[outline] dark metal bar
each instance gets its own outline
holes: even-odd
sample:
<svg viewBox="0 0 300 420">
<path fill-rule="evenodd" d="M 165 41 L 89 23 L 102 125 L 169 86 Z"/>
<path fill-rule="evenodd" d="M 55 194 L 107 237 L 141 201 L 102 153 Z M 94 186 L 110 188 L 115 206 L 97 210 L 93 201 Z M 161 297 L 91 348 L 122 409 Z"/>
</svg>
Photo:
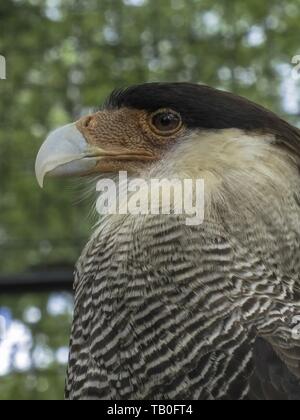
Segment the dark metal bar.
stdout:
<svg viewBox="0 0 300 420">
<path fill-rule="evenodd" d="M 73 270 L 65 269 L 60 270 L 36 271 L 15 275 L 5 275 L 0 276 L 0 294 L 27 293 L 38 293 L 50 291 L 72 291 L 74 278 Z"/>
</svg>

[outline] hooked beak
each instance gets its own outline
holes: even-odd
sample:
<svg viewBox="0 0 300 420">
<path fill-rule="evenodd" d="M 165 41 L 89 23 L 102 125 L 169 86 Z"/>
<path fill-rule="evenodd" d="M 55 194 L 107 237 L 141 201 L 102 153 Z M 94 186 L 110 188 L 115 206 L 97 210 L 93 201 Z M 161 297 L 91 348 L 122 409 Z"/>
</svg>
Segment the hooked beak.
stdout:
<svg viewBox="0 0 300 420">
<path fill-rule="evenodd" d="M 114 166 L 110 166 L 112 161 L 119 161 L 130 162 L 128 161 L 149 162 L 157 159 L 153 154 L 148 151 L 131 150 L 124 147 L 116 149 L 106 150 L 98 146 L 89 144 L 85 137 L 80 130 L 80 124 L 77 122 L 65 126 L 56 130 L 50 134 L 41 147 L 37 157 L 35 167 L 36 177 L 39 184 L 43 188 L 45 176 L 81 176 L 90 175 L 98 171 L 110 169 L 115 170 Z"/>
<path fill-rule="evenodd" d="M 65 176 L 80 175 L 88 173 L 94 169 L 101 157 L 102 149 L 93 147 L 88 144 L 84 137 L 78 129 L 75 122 L 56 130 L 52 133 L 51 133 L 43 144 L 38 154 L 35 166 L 36 177 L 40 186 L 43 187 L 44 181 L 46 175 L 55 176 Z M 102 155 L 105 155 L 104 150 Z"/>
</svg>

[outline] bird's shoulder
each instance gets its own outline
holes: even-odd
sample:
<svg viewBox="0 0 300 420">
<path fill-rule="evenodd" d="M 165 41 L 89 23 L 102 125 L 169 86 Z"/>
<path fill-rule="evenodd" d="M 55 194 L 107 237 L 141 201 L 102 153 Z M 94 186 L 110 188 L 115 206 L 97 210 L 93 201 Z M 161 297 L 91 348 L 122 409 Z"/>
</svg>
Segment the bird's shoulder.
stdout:
<svg viewBox="0 0 300 420">
<path fill-rule="evenodd" d="M 76 292 L 77 300 L 86 313 L 90 314 L 91 302 L 97 305 L 102 302 L 102 308 L 109 313 L 112 300 L 106 301 L 106 295 L 118 302 L 121 298 L 127 300 L 128 310 L 136 310 L 147 293 L 153 294 L 157 300 L 163 302 L 162 308 L 183 308 L 192 313 L 195 309 L 193 296 L 203 296 L 197 303 L 197 311 L 204 313 L 215 310 L 208 303 L 219 302 L 235 323 L 243 326 L 245 332 L 257 328 L 258 341 L 253 349 L 254 375 L 251 382 L 253 398 L 297 399 L 298 393 L 300 399 L 300 385 L 296 376 L 300 361 L 298 341 L 292 339 L 292 324 L 294 316 L 299 315 L 296 291 L 291 288 L 291 279 L 284 278 L 286 261 L 280 266 L 273 264 L 271 257 L 281 252 L 282 246 L 275 242 L 264 247 L 260 241 L 261 234 L 246 226 L 243 233 L 232 232 L 214 221 L 207 221 L 200 226 L 189 227 L 175 216 L 162 218 L 157 217 L 136 219 L 124 218 L 121 224 L 104 225 L 94 234 L 78 262 L 76 272 Z M 267 367 L 263 370 L 260 362 L 265 357 Z M 88 333 L 90 326 L 86 321 L 82 328 Z M 185 298 L 184 304 L 179 307 L 178 302 Z M 132 290 L 137 294 L 132 300 Z M 293 372 L 291 364 L 296 366 Z"/>
</svg>

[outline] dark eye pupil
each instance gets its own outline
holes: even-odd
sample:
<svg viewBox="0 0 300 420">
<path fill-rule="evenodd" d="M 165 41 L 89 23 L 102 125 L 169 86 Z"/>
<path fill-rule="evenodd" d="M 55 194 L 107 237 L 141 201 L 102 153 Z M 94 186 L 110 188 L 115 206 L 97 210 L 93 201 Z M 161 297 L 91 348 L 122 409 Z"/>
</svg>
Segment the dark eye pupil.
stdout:
<svg viewBox="0 0 300 420">
<path fill-rule="evenodd" d="M 153 121 L 154 126 L 159 130 L 162 131 L 171 131 L 176 129 L 179 125 L 181 121 L 179 115 L 171 113 L 172 112 L 164 112 L 158 114 L 154 116 Z"/>
<path fill-rule="evenodd" d="M 160 122 L 162 125 L 167 126 L 172 125 L 173 122 L 177 120 L 175 116 L 171 114 L 166 114 L 161 116 Z"/>
</svg>

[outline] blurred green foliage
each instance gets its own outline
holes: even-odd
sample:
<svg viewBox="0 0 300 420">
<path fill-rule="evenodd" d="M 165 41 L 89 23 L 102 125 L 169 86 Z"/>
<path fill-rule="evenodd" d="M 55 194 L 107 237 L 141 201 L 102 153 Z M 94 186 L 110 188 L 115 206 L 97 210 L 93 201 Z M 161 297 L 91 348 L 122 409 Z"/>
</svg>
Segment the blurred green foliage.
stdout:
<svg viewBox="0 0 300 420">
<path fill-rule="evenodd" d="M 39 191 L 34 176 L 34 160 L 40 144 L 50 130 L 100 106 L 104 99 L 114 88 L 147 81 L 191 81 L 205 83 L 244 95 L 284 115 L 293 122 L 297 122 L 299 115 L 299 84 L 291 80 L 291 59 L 300 52 L 299 30 L 300 14 L 300 0 L 279 0 L 261 1 L 223 0 L 215 3 L 205 0 L 0 0 L 0 53 L 7 58 L 7 80 L 0 83 L 0 272 L 18 272 L 37 265 L 74 263 L 92 228 L 92 221 L 88 218 L 92 201 L 82 199 L 86 194 L 81 181 L 50 181 L 45 191 Z M 37 341 L 42 334 L 52 350 L 66 344 L 68 340 L 70 316 L 58 321 L 46 311 L 49 296 L 32 296 L 8 298 L 1 297 L 0 306 L 10 307 L 14 319 L 18 319 L 31 330 L 32 338 L 32 352 L 38 346 Z M 52 399 L 62 397 L 64 369 L 53 362 L 46 370 L 33 369 L 22 375 L 12 366 L 11 375 L 0 379 L 0 398 Z M 43 320 L 34 327 L 22 317 L 26 305 L 40 307 Z"/>
<path fill-rule="evenodd" d="M 46 294 L 7 296 L 0 296 L 0 316 L 5 314 L 7 325 L 7 334 L 0 338 L 0 400 L 12 399 L 16 400 L 29 399 L 52 399 L 57 400 L 63 398 L 64 377 L 65 377 L 73 302 L 72 297 L 66 293 Z"/>
</svg>

